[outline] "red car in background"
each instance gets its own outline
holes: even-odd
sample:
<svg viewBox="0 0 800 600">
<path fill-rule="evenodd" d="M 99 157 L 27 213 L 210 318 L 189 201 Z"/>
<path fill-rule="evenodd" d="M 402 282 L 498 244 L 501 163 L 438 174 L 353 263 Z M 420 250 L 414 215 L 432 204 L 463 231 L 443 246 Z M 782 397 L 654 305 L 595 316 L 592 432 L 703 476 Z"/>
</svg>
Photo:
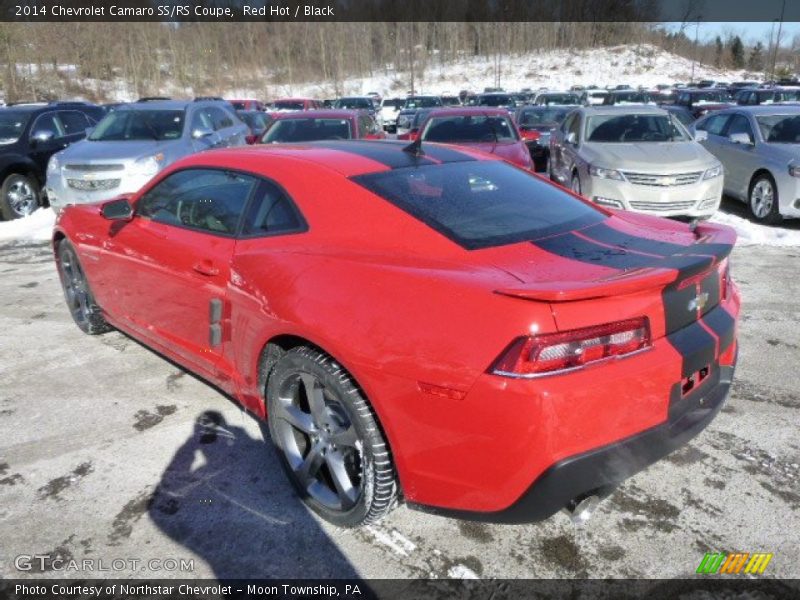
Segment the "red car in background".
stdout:
<svg viewBox="0 0 800 600">
<path fill-rule="evenodd" d="M 227 101 L 237 110 L 254 111 L 266 111 L 266 105 L 262 101 L 251 99 L 236 99 Z"/>
<path fill-rule="evenodd" d="M 305 111 L 301 113 L 295 112 L 273 114 L 274 119 L 261 138 L 261 143 L 294 143 L 324 140 L 367 139 L 385 139 L 386 134 L 371 115 L 364 111 L 331 109 Z"/>
<path fill-rule="evenodd" d="M 272 112 L 281 112 L 302 111 L 319 109 L 323 108 L 323 102 L 309 98 L 284 98 L 273 101 L 268 110 Z"/>
<path fill-rule="evenodd" d="M 424 143 L 421 150 L 405 142 L 349 140 L 307 144 L 237 147 L 193 154 L 168 166 L 139 192 L 103 203 L 69 206 L 57 218 L 52 243 L 69 311 L 80 329 L 93 335 L 117 327 L 232 395 L 257 416 L 302 500 L 322 517 L 343 527 L 379 520 L 401 499 L 420 509 L 487 521 L 522 522 L 546 518 L 566 506 L 579 518 L 623 480 L 671 452 L 704 429 L 722 407 L 730 387 L 737 356 L 736 329 L 741 297 L 729 274 L 729 257 L 736 235 L 728 226 L 707 222 L 690 225 L 650 216 L 605 210 L 536 175 L 475 149 Z"/>
<path fill-rule="evenodd" d="M 468 146 L 497 156 L 525 169 L 533 169 L 533 163 L 530 152 L 518 130 L 508 110 L 482 107 L 437 109 L 430 112 L 420 127 L 418 135 L 422 142 L 436 142 Z"/>
</svg>

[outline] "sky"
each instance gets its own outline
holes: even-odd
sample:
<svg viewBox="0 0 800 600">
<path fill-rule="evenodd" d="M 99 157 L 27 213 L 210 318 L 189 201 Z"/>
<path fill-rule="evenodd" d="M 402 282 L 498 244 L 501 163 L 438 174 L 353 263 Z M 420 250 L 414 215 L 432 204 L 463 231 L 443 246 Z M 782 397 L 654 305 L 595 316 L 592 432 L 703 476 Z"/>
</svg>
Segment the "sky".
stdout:
<svg viewBox="0 0 800 600">
<path fill-rule="evenodd" d="M 770 32 L 774 26 L 773 37 L 777 36 L 778 24 L 771 22 L 700 22 L 698 32 L 698 38 L 701 42 L 713 40 L 718 35 L 724 39 L 729 32 L 741 37 L 745 43 L 753 43 L 760 40 L 766 46 L 770 36 Z M 793 37 L 800 34 L 800 22 L 784 22 L 782 27 L 781 40 L 781 45 L 786 46 L 790 44 Z M 695 25 L 691 24 L 684 31 L 691 40 L 695 34 Z M 681 24 L 677 23 L 669 23 L 666 28 L 670 30 L 677 30 Z"/>
</svg>

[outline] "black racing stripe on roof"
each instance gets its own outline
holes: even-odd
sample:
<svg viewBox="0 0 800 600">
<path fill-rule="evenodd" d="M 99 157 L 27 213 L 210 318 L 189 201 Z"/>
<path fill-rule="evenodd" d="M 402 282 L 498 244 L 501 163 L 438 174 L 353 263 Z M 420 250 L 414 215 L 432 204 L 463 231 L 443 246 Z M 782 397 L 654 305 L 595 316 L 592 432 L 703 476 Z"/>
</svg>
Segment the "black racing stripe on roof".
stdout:
<svg viewBox="0 0 800 600">
<path fill-rule="evenodd" d="M 662 260 L 639 254 L 632 254 L 623 249 L 603 246 L 578 236 L 573 233 L 567 233 L 562 235 L 533 242 L 535 246 L 561 257 L 599 266 L 623 270 L 651 267 L 656 266 L 654 262 Z"/>
<path fill-rule="evenodd" d="M 412 142 L 396 142 L 358 141 L 353 140 L 344 142 L 330 141 L 311 142 L 313 146 L 354 154 L 380 163 L 392 169 L 396 169 L 435 164 L 443 162 L 454 162 L 471 161 L 476 159 L 470 155 L 450 148 L 424 144 L 422 145 L 423 155 L 416 156 L 402 149 Z"/>
<path fill-rule="evenodd" d="M 320 141 L 309 144 L 314 146 L 352 154 L 380 163 L 391 169 L 403 168 L 436 164 L 436 160 L 431 160 L 424 156 L 416 156 L 408 152 L 402 152 L 402 144 L 388 144 L 384 143 L 351 141 L 343 142 Z"/>
</svg>

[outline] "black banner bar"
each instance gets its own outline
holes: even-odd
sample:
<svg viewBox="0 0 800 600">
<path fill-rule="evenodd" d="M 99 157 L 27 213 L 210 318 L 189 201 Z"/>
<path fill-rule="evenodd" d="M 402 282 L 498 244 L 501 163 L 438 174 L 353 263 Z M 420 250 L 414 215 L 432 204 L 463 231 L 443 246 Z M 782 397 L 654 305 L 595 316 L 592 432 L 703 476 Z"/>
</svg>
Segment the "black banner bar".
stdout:
<svg viewBox="0 0 800 600">
<path fill-rule="evenodd" d="M 441 0 L 94 0 L 0 0 L 0 20 L 10 22 L 67 22 L 71 21 L 102 22 L 148 21 L 157 22 L 290 22 L 309 21 L 328 22 L 666 22 L 745 22 L 800 21 L 800 2 L 777 0 Z"/>
</svg>

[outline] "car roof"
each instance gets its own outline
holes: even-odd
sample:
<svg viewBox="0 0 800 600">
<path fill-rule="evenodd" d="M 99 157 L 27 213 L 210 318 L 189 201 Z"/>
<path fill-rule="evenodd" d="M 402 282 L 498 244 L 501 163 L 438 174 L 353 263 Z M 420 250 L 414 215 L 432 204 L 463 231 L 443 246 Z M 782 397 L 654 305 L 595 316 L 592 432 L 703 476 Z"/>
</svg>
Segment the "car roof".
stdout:
<svg viewBox="0 0 800 600">
<path fill-rule="evenodd" d="M 466 147 L 432 143 L 421 144 L 424 154 L 418 155 L 405 151 L 408 146 L 408 141 L 388 140 L 375 141 L 363 140 L 331 140 L 294 144 L 264 144 L 226 148 L 193 154 L 179 161 L 181 167 L 196 166 L 215 166 L 260 171 L 260 166 L 267 157 L 274 163 L 280 162 L 301 164 L 304 169 L 321 168 L 333 171 L 345 177 L 351 177 L 409 167 L 430 166 L 440 164 L 479 160 L 495 161 L 502 159 Z"/>
<path fill-rule="evenodd" d="M 666 114 L 664 109 L 657 106 L 647 105 L 625 104 L 627 105 L 610 105 L 582 107 L 576 109 L 588 115 L 603 115 L 626 114 L 645 114 L 662 115 Z"/>
<path fill-rule="evenodd" d="M 196 102 L 187 100 L 153 100 L 151 101 L 127 103 L 119 107 L 118 110 L 140 110 L 144 109 L 161 110 L 185 110 L 190 104 L 198 104 L 211 103 L 222 104 L 221 102 L 201 101 Z"/>
<path fill-rule="evenodd" d="M 363 111 L 350 110 L 344 109 L 316 109 L 312 110 L 278 113 L 272 116 L 277 120 L 301 119 L 318 118 L 353 118 L 358 115 L 363 113 Z"/>
<path fill-rule="evenodd" d="M 509 117 L 508 109 L 500 108 L 475 106 L 473 107 L 433 108 L 428 117 L 443 116 L 466 116 L 475 115 L 498 116 Z"/>
</svg>

